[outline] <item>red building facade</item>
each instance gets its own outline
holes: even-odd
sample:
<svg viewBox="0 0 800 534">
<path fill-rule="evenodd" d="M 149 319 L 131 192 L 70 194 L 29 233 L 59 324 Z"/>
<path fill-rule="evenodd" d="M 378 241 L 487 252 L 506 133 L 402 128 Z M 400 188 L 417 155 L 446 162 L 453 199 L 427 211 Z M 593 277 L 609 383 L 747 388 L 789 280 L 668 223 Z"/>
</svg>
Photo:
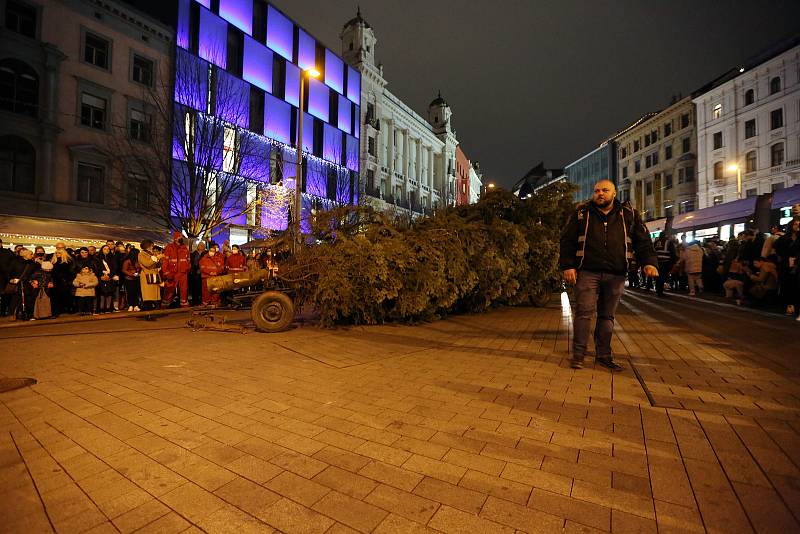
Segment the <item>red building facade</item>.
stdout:
<svg viewBox="0 0 800 534">
<path fill-rule="evenodd" d="M 456 188 L 455 195 L 455 201 L 456 205 L 465 205 L 469 203 L 469 193 L 470 189 L 469 176 L 469 171 L 471 164 L 469 160 L 459 144 L 455 152 L 456 165 L 455 172 L 456 176 L 455 183 Z"/>
</svg>

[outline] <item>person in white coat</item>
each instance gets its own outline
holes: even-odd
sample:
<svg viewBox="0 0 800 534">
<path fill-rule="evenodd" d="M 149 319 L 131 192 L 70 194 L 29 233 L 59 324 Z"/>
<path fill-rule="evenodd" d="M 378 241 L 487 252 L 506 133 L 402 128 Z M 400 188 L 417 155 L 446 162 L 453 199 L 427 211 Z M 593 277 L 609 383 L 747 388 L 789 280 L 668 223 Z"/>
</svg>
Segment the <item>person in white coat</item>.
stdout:
<svg viewBox="0 0 800 534">
<path fill-rule="evenodd" d="M 696 290 L 702 292 L 703 290 L 702 271 L 704 252 L 699 242 L 695 242 L 685 247 L 682 253 L 682 257 L 684 264 L 684 269 L 688 277 L 689 295 L 692 296 L 696 295 Z"/>
</svg>

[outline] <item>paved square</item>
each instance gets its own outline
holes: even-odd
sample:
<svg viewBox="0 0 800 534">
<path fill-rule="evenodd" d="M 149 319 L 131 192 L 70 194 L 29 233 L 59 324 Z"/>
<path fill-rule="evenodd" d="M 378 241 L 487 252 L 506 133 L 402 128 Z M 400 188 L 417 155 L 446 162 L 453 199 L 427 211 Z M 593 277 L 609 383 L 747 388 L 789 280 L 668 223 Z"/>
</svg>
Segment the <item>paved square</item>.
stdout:
<svg viewBox="0 0 800 534">
<path fill-rule="evenodd" d="M 633 362 L 656 403 L 653 407 L 631 368 L 615 376 L 602 368 L 573 371 L 567 367 L 570 316 L 555 302 L 548 308 L 503 309 L 416 326 L 388 326 L 325 330 L 305 326 L 275 335 L 194 332 L 182 327 L 186 316 L 168 316 L 151 323 L 130 319 L 0 330 L 0 376 L 35 376 L 38 385 L 0 395 L 0 499 L 4 532 L 47 532 L 423 532 L 798 532 L 800 509 L 800 385 L 789 355 L 758 354 L 653 312 L 651 301 L 631 294 L 622 304 L 613 348 L 624 363 Z"/>
</svg>

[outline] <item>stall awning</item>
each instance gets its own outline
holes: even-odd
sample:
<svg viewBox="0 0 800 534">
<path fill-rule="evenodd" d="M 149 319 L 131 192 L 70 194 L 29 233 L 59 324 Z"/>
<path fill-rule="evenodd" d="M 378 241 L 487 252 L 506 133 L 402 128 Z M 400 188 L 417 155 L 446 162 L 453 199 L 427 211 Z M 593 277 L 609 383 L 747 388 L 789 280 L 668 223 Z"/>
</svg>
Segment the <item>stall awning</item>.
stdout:
<svg viewBox="0 0 800 534">
<path fill-rule="evenodd" d="M 62 241 L 70 247 L 89 245 L 95 245 L 110 239 L 137 244 L 146 238 L 158 243 L 168 242 L 168 231 L 149 228 L 129 227 L 99 223 L 28 217 L 21 217 L 9 215 L 0 215 L 0 235 L 5 243 L 12 243 L 30 244 L 46 246 Z"/>
<path fill-rule="evenodd" d="M 674 218 L 672 226 L 673 230 L 680 230 L 712 225 L 744 218 L 748 217 L 755 212 L 757 197 L 751 197 L 710 207 L 679 215 Z"/>
<path fill-rule="evenodd" d="M 779 209 L 792 206 L 796 204 L 800 204 L 800 185 L 796 185 L 788 188 L 776 190 L 773 194 L 771 207 L 774 209 Z"/>
<path fill-rule="evenodd" d="M 661 218 L 650 221 L 645 222 L 645 224 L 649 233 L 655 233 L 659 232 L 664 231 L 666 227 L 667 219 L 665 218 Z"/>
</svg>

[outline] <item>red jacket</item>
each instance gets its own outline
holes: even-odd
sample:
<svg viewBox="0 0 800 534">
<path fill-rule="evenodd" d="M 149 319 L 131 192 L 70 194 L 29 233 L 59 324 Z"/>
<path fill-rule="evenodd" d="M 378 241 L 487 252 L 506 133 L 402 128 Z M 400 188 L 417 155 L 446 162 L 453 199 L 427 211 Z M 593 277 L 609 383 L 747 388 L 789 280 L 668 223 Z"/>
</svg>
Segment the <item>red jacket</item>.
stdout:
<svg viewBox="0 0 800 534">
<path fill-rule="evenodd" d="M 212 257 L 209 253 L 201 258 L 199 265 L 202 278 L 207 278 L 213 276 L 223 275 L 225 272 L 225 261 L 223 256 L 220 252 Z"/>
<path fill-rule="evenodd" d="M 244 254 L 240 253 L 236 254 L 232 254 L 226 258 L 225 262 L 227 271 L 229 273 L 238 273 L 242 272 L 246 270 L 246 266 L 247 258 Z"/>
<path fill-rule="evenodd" d="M 167 277 L 172 277 L 178 274 L 188 274 L 191 269 L 191 258 L 189 250 L 186 245 L 180 245 L 171 243 L 164 248 L 162 262 L 162 273 Z"/>
</svg>

